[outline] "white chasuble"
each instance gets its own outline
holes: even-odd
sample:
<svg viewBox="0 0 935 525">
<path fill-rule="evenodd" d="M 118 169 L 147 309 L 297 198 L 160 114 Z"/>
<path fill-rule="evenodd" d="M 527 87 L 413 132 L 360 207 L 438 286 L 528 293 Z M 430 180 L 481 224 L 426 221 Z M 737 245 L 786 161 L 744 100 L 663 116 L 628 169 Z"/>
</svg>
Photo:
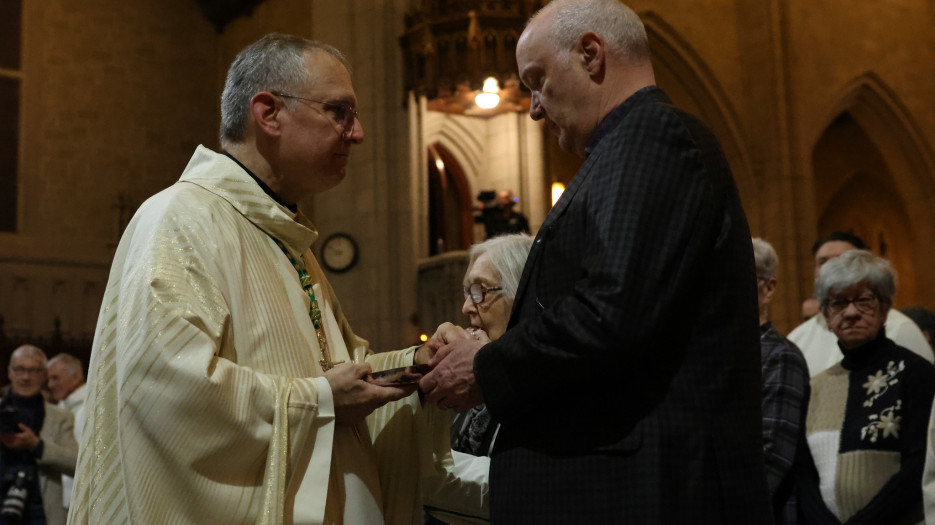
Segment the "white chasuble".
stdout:
<svg viewBox="0 0 935 525">
<path fill-rule="evenodd" d="M 302 289 L 295 269 L 273 240 L 277 239 L 295 256 L 306 252 L 318 234 L 305 217 L 276 204 L 234 161 L 199 146 L 179 182 L 146 201 L 129 224 L 117 248 L 97 326 L 89 371 L 87 407 L 69 523 L 152 524 L 213 523 L 234 524 L 327 523 L 380 524 L 382 500 L 367 426 L 336 426 L 330 388 L 319 364 L 320 349 L 309 315 L 309 298 Z M 317 266 L 308 270 L 318 281 L 332 361 L 350 361 L 347 349 L 359 346 L 330 287 Z"/>
</svg>

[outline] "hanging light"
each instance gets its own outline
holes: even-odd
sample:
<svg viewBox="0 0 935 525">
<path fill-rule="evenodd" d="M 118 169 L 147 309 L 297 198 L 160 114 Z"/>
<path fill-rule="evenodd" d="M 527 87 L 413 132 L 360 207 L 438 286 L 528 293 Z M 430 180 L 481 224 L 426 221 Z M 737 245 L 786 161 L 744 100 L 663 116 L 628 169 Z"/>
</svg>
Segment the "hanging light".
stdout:
<svg viewBox="0 0 935 525">
<path fill-rule="evenodd" d="M 558 182 L 556 182 L 551 185 L 551 200 L 553 208 L 561 196 L 565 189 L 565 184 Z"/>
<path fill-rule="evenodd" d="M 491 76 L 485 79 L 482 90 L 475 98 L 475 102 L 477 106 L 483 109 L 492 109 L 498 105 L 500 100 L 499 94 L 499 86 L 496 78 Z"/>
</svg>

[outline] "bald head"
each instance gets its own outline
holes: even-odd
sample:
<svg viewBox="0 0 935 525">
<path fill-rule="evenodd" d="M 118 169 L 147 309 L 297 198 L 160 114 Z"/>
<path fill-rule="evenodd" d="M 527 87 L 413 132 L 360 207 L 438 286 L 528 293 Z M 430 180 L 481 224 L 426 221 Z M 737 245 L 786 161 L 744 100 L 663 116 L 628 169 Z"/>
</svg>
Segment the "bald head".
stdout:
<svg viewBox="0 0 935 525">
<path fill-rule="evenodd" d="M 606 43 L 608 54 L 632 61 L 649 60 L 649 47 L 644 25 L 634 11 L 617 0 L 553 0 L 531 18 L 527 25 L 531 26 L 541 18 L 541 23 L 548 26 L 549 41 L 559 50 L 573 49 L 583 34 L 590 32 L 599 35 Z"/>
<path fill-rule="evenodd" d="M 612 110 L 642 88 L 655 84 L 644 27 L 637 15 L 629 8 L 615 0 L 554 0 L 531 19 L 517 43 L 516 53 L 519 78 L 531 91 L 530 116 L 535 120 L 543 120 L 549 132 L 556 135 L 562 149 L 585 157 L 588 142 L 599 124 Z"/>
</svg>

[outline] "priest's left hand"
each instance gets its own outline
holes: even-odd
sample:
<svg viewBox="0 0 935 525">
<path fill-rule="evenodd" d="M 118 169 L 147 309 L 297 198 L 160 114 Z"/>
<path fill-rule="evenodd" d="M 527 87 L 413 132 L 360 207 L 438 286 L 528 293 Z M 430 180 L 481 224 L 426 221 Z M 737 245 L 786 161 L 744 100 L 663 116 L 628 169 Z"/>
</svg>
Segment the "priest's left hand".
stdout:
<svg viewBox="0 0 935 525">
<path fill-rule="evenodd" d="M 355 424 L 361 421 L 376 408 L 409 395 L 415 391 L 415 385 L 380 386 L 365 380 L 371 372 L 370 364 L 359 364 L 347 363 L 338 365 L 324 373 L 332 389 L 336 422 L 340 424 Z"/>
<path fill-rule="evenodd" d="M 481 347 L 490 342 L 485 333 L 481 331 L 470 333 L 463 329 L 448 323 L 441 325 L 431 340 L 441 345 L 429 364 L 435 368 L 420 380 L 420 388 L 425 394 L 425 399 L 430 402 L 436 402 L 441 409 L 453 409 L 462 412 L 483 402 L 483 397 L 473 373 L 473 365 L 474 357 Z"/>
</svg>

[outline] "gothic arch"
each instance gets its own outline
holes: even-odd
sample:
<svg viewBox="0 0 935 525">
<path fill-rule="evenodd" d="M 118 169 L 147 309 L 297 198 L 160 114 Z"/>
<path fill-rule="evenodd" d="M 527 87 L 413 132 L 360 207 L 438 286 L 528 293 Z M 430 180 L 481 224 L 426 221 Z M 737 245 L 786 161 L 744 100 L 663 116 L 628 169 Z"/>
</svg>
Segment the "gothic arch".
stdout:
<svg viewBox="0 0 935 525">
<path fill-rule="evenodd" d="M 748 151 L 738 124 L 739 120 L 723 89 L 705 62 L 690 45 L 659 15 L 653 11 L 639 13 L 648 35 L 654 68 L 658 83 L 679 106 L 698 116 L 712 130 L 719 140 L 733 172 L 743 204 L 747 212 L 749 221 L 759 220 L 759 215 L 751 213 L 758 208 L 759 193 L 757 181 L 753 177 Z M 752 223 L 751 229 L 757 229 Z"/>
<path fill-rule="evenodd" d="M 461 165 L 443 144 L 436 142 L 427 147 L 429 202 L 429 255 L 437 255 L 447 251 L 468 249 L 473 241 L 473 220 L 471 190 Z"/>
<path fill-rule="evenodd" d="M 930 146 L 909 112 L 893 91 L 874 73 L 866 72 L 842 87 L 808 144 L 812 159 L 808 166 L 814 190 L 814 208 L 820 235 L 827 234 L 830 230 L 852 228 L 878 253 L 889 258 L 900 275 L 898 306 L 920 303 L 935 292 L 935 277 L 920 269 L 928 268 L 935 254 L 935 165 Z"/>
<path fill-rule="evenodd" d="M 477 119 L 453 116 L 445 113 L 429 111 L 425 115 L 425 129 L 424 140 L 426 144 L 438 143 L 444 146 L 459 164 L 473 187 L 478 175 L 483 169 L 485 162 L 485 131 L 482 127 L 483 123 Z"/>
<path fill-rule="evenodd" d="M 908 110 L 895 93 L 874 72 L 866 72 L 842 87 L 820 125 L 814 132 L 809 149 L 813 150 L 819 139 L 836 119 L 844 113 L 849 113 L 877 146 L 894 172 L 896 186 L 904 197 L 914 195 L 926 200 L 935 198 L 935 159 L 928 141 Z"/>
</svg>

